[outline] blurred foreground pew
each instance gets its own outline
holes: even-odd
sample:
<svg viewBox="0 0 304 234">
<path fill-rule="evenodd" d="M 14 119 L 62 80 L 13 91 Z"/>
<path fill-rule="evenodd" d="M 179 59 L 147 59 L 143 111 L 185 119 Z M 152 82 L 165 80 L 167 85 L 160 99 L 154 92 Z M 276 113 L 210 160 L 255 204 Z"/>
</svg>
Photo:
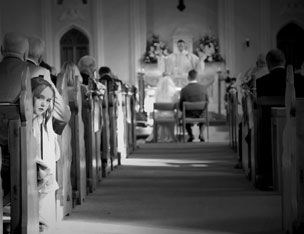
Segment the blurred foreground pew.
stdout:
<svg viewBox="0 0 304 234">
<path fill-rule="evenodd" d="M 21 76 L 13 76 L 14 72 L 8 81 L 1 80 L 0 93 L 0 119 L 2 158 L 2 170 L 6 167 L 6 171 L 2 171 L 3 179 L 1 184 L 8 190 L 3 199 L 3 206 L 10 205 L 10 216 L 6 221 L 5 227 L 10 227 L 10 233 L 15 234 L 38 234 L 39 230 L 38 211 L 38 199 L 36 161 L 33 145 L 32 128 L 33 102 L 29 74 L 28 70 L 24 70 Z M 8 167 L 10 170 L 10 175 L 8 172 Z"/>
</svg>

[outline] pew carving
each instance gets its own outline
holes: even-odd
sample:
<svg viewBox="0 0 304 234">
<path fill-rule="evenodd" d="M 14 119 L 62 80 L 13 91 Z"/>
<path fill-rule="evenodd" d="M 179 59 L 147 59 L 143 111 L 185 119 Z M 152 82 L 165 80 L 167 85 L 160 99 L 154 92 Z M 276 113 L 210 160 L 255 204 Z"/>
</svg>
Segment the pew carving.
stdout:
<svg viewBox="0 0 304 234">
<path fill-rule="evenodd" d="M 108 95 L 109 93 L 109 97 L 108 101 L 109 101 L 108 105 L 110 129 L 110 141 L 111 147 L 110 145 L 111 164 L 111 170 L 113 170 L 114 166 L 114 164 L 118 165 L 117 155 L 118 151 L 117 153 L 117 98 L 115 90 L 113 89 L 114 90 L 109 90 Z M 113 81 L 111 82 L 116 82 L 114 81 Z"/>
<path fill-rule="evenodd" d="M 126 139 L 126 118 L 125 103 L 125 93 L 123 89 L 123 84 L 122 82 L 118 82 L 117 100 L 117 140 L 118 160 L 118 165 L 122 164 L 121 163 L 122 158 L 126 158 L 127 154 L 126 143 L 125 139 Z"/>
<path fill-rule="evenodd" d="M 110 124 L 109 115 L 108 96 L 106 92 L 102 101 L 102 113 L 103 119 L 102 138 L 102 145 L 101 149 L 102 153 L 102 177 L 106 177 L 106 175 L 110 172 L 111 168 L 110 149 L 111 145 L 110 144 Z M 105 91 L 108 92 L 108 89 Z"/>
<path fill-rule="evenodd" d="M 282 170 L 282 200 L 283 228 L 286 232 L 295 234 L 304 232 L 304 173 L 303 175 L 304 165 L 303 153 L 304 149 L 303 145 L 304 139 L 304 99 L 300 98 L 296 99 L 295 94 L 293 70 L 291 64 L 287 68 L 287 78 L 285 99 L 286 121 L 285 127 L 283 131 L 283 141 Z"/>
<path fill-rule="evenodd" d="M 95 152 L 97 147 L 96 148 L 95 141 L 95 137 L 93 121 L 94 121 L 93 116 L 94 116 L 93 111 L 94 106 L 92 96 L 88 91 L 88 89 L 85 85 L 81 85 L 82 103 L 82 116 L 83 120 L 85 129 L 84 136 L 85 140 L 86 162 L 87 169 L 86 173 L 87 177 L 87 188 L 88 192 L 92 193 L 96 188 L 98 179 L 97 174 L 97 160 Z"/>
<path fill-rule="evenodd" d="M 229 128 L 230 141 L 230 145 L 234 151 L 237 151 L 238 134 L 238 96 L 236 88 L 232 88 L 229 90 L 228 97 L 228 108 L 227 112 L 228 116 L 228 123 L 230 130 Z"/>
<path fill-rule="evenodd" d="M 59 186 L 57 193 L 57 220 L 62 220 L 63 217 L 71 213 L 72 209 L 72 192 L 71 175 L 72 151 L 72 147 L 71 143 L 72 139 L 71 127 L 68 125 L 66 125 L 62 133 L 58 138 L 58 141 L 60 149 L 60 157 L 57 163 L 57 179 Z M 69 100 L 67 90 L 66 78 L 62 75 L 57 76 L 57 88 L 67 106 L 69 104 Z"/>
<path fill-rule="evenodd" d="M 251 163 L 253 155 L 254 155 L 253 140 L 252 130 L 254 125 L 253 114 L 253 106 L 255 98 L 252 92 L 248 90 L 243 90 L 242 106 L 243 108 L 242 130 L 242 134 L 241 132 L 242 138 L 240 143 L 242 146 L 242 153 L 241 151 L 242 159 L 242 167 L 244 171 L 247 178 L 251 180 Z"/>
<path fill-rule="evenodd" d="M 72 113 L 70 121 L 70 125 L 72 132 L 72 154 L 71 177 L 73 193 L 73 206 L 75 201 L 77 205 L 78 204 L 82 204 L 85 199 L 86 195 L 86 159 L 85 154 L 84 131 L 84 126 L 82 118 L 82 102 L 80 86 L 79 81 L 75 83 L 74 87 L 68 87 L 69 105 Z"/>
<path fill-rule="evenodd" d="M 128 154 L 132 153 L 136 148 L 136 135 L 135 131 L 136 125 L 136 121 L 135 110 L 136 100 L 135 95 L 136 97 L 135 88 L 136 87 L 133 87 L 129 88 L 127 96 L 127 121 L 128 143 Z"/>
<path fill-rule="evenodd" d="M 97 183 L 97 180 L 101 182 L 102 176 L 102 161 L 101 152 L 102 142 L 101 144 L 102 138 L 102 129 L 103 125 L 102 120 L 103 120 L 102 103 L 103 96 L 94 96 L 93 99 L 93 130 L 95 142 L 94 143 L 94 152 L 93 150 L 94 156 L 93 155 L 95 163 L 93 173 L 95 174 L 94 177 L 98 179 L 93 181 L 95 182 L 94 186 L 96 187 Z"/>
<path fill-rule="evenodd" d="M 3 197 L 3 205 L 7 205 L 10 203 L 11 210 L 10 219 L 10 229 L 12 234 L 35 234 L 39 232 L 38 209 L 38 196 L 37 183 L 36 160 L 33 147 L 34 147 L 32 135 L 32 116 L 33 112 L 31 88 L 30 80 L 28 71 L 24 71 L 20 77 L 10 77 L 13 79 L 2 82 L 0 89 L 0 118 L 2 158 L 6 158 L 10 169 L 10 178 L 4 177 L 2 184 L 7 183 L 10 187 L 8 195 Z M 17 93 L 8 87 L 14 87 L 20 87 Z M 15 81 L 19 83 L 13 83 L 9 81 Z"/>
</svg>

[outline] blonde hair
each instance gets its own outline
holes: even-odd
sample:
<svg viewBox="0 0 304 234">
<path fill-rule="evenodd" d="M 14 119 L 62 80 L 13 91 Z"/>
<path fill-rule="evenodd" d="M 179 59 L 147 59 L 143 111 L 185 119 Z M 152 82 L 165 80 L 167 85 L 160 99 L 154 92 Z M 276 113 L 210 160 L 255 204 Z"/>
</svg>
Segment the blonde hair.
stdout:
<svg viewBox="0 0 304 234">
<path fill-rule="evenodd" d="M 81 84 L 82 82 L 82 78 L 79 71 L 78 67 L 73 62 L 69 61 L 65 62 L 64 62 L 63 66 L 62 64 L 61 73 L 62 73 L 64 78 L 65 78 L 67 82 L 67 86 L 74 86 L 74 85 L 76 81 L 76 76 L 78 76 L 78 80 Z"/>
<path fill-rule="evenodd" d="M 44 118 L 44 127 L 47 132 L 47 123 L 50 119 L 51 118 L 54 107 L 55 93 L 55 91 L 51 84 L 47 81 L 45 80 L 41 77 L 36 77 L 31 79 L 32 88 L 33 104 L 34 106 L 35 98 L 37 98 L 42 92 L 42 91 L 48 87 L 52 90 L 53 96 L 52 102 L 49 106 L 45 113 L 43 114 Z"/>
<path fill-rule="evenodd" d="M 155 102 L 175 102 L 177 91 L 176 87 L 171 77 L 169 76 L 165 76 L 161 78 L 160 79 L 157 85 L 155 95 Z"/>
</svg>

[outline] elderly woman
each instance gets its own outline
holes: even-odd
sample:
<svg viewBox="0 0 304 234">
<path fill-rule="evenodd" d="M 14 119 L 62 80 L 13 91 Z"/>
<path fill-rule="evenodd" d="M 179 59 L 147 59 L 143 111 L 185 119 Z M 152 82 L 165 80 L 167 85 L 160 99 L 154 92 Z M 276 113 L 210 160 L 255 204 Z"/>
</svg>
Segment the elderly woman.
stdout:
<svg viewBox="0 0 304 234">
<path fill-rule="evenodd" d="M 96 62 L 94 58 L 91 56 L 88 55 L 81 57 L 78 63 L 78 67 L 80 72 L 82 76 L 83 82 L 83 84 L 88 85 L 90 76 L 91 77 L 95 77 L 96 66 Z"/>
</svg>

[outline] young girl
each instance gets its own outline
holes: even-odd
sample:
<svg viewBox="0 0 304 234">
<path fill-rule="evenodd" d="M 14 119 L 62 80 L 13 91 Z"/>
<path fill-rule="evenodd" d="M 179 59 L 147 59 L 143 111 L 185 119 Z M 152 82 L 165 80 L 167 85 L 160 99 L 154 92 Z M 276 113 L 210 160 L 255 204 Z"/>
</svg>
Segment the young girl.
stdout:
<svg viewBox="0 0 304 234">
<path fill-rule="evenodd" d="M 59 150 L 57 140 L 57 136 L 54 132 L 52 124 L 52 114 L 54 107 L 55 91 L 52 85 L 47 81 L 40 77 L 31 79 L 33 99 L 33 132 L 35 151 L 39 167 L 42 171 L 40 174 L 38 170 L 38 180 L 41 179 L 38 184 L 39 198 L 39 218 L 40 230 L 42 233 L 49 227 L 53 226 L 55 219 L 55 192 L 58 188 L 58 185 L 56 181 L 56 162 L 59 158 Z M 42 170 L 43 166 L 45 170 Z"/>
</svg>

